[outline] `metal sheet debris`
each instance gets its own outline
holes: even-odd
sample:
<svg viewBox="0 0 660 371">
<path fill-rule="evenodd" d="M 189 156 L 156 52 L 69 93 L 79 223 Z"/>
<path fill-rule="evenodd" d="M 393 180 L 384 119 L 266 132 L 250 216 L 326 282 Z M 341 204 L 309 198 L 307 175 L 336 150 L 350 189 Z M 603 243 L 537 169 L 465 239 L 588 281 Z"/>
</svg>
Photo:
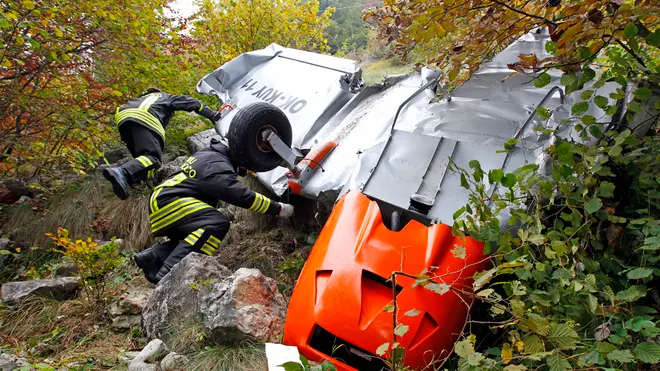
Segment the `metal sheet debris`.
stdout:
<svg viewBox="0 0 660 371">
<path fill-rule="evenodd" d="M 571 125 L 561 124 L 562 120 L 570 118 L 570 106 L 580 101 L 579 93 L 567 95 L 563 102 L 559 84 L 562 71 L 550 70 L 552 82 L 543 88 L 536 88 L 533 83 L 534 77 L 522 74 L 507 78 L 513 72 L 506 65 L 517 61 L 520 54 L 534 53 L 541 59 L 549 56 L 545 50 L 545 42 L 550 38 L 546 29 L 539 29 L 525 35 L 513 43 L 453 91 L 450 98 L 439 99 L 432 86 L 415 96 L 403 107 L 395 123 L 394 118 L 399 106 L 426 84 L 438 79 L 440 72 L 425 68 L 419 73 L 391 77 L 382 84 L 361 89 L 360 69 L 353 61 L 288 49 L 273 45 L 263 50 L 246 54 L 226 64 L 200 81 L 198 88 L 199 92 L 223 97 L 240 107 L 258 100 L 278 102 L 291 121 L 294 134 L 293 147 L 305 151 L 331 140 L 339 143 L 323 164 L 323 171 L 317 173 L 304 187 L 302 195 L 314 199 L 332 201 L 350 189 L 358 189 L 371 196 L 406 209 L 410 206 L 410 198 L 415 194 L 433 199 L 429 217 L 435 221 L 451 224 L 453 212 L 467 201 L 467 191 L 461 187 L 459 177 L 446 169 L 450 157 L 458 166 L 467 168 L 470 160 L 479 160 L 484 170 L 504 167 L 510 171 L 527 163 L 548 164 L 543 151 L 556 140 L 556 136 L 576 136 Z M 278 195 L 284 194 L 288 186 L 284 168 L 279 168 L 271 172 L 259 175 L 259 180 Z M 547 122 L 531 115 L 545 98 L 545 106 L 552 114 Z M 609 117 L 598 107 L 591 105 L 588 113 L 603 122 Z M 228 115 L 215 127 L 220 135 L 225 135 L 232 115 Z M 518 138 L 518 144 L 508 153 L 501 152 L 509 138 Z M 609 84 L 601 88 L 600 95 L 608 96 L 615 86 Z M 555 134 L 544 134 L 534 129 L 540 126 L 555 130 Z"/>
</svg>

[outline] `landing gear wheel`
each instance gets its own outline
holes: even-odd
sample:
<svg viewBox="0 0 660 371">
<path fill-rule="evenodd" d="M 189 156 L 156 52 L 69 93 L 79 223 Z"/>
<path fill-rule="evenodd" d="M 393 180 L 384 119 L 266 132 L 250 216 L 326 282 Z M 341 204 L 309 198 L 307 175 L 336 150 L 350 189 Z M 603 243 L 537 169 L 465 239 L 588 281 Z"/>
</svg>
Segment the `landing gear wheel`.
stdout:
<svg viewBox="0 0 660 371">
<path fill-rule="evenodd" d="M 272 131 L 288 146 L 292 144 L 292 130 L 288 118 L 280 109 L 273 105 L 263 102 L 259 102 L 247 106 L 239 110 L 233 118 L 230 125 L 227 135 L 232 158 L 240 162 L 241 166 L 256 172 L 266 172 L 274 169 L 282 163 L 282 159 L 263 138 L 263 132 Z"/>
</svg>

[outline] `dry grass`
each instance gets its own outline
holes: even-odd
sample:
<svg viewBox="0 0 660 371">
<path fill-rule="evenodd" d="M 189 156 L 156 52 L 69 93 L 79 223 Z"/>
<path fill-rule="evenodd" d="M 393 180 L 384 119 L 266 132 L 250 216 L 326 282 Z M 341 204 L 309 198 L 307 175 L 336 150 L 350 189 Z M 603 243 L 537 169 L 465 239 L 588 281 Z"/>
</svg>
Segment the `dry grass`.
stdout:
<svg viewBox="0 0 660 371">
<path fill-rule="evenodd" d="M 228 347 L 218 346 L 206 348 L 195 355 L 187 369 L 193 371 L 247 371 L 266 370 L 268 367 L 263 344 L 244 344 L 239 346 Z"/>
<path fill-rule="evenodd" d="M 86 312 L 86 306 L 79 300 L 61 302 L 39 297 L 32 297 L 17 307 L 0 306 L 0 347 L 9 348 L 11 352 L 16 354 L 23 353 L 26 358 L 32 362 L 43 362 L 46 358 L 54 366 L 64 365 L 73 361 L 89 363 L 98 366 L 107 366 L 117 362 L 117 356 L 124 350 L 133 348 L 135 344 L 129 334 L 117 334 L 107 330 L 108 322 L 102 315 Z"/>
<path fill-rule="evenodd" d="M 12 208 L 2 229 L 20 246 L 27 247 L 35 246 L 50 247 L 50 242 L 44 233 L 55 232 L 58 227 L 68 228 L 70 235 L 80 238 L 90 236 L 97 239 L 108 239 L 114 236 L 125 239 L 129 248 L 137 250 L 144 248 L 151 242 L 148 218 L 148 191 L 133 190 L 133 195 L 128 200 L 123 201 L 114 196 L 108 183 L 100 175 L 90 175 L 82 183 L 71 185 L 66 189 L 48 199 L 43 207 L 26 203 Z"/>
</svg>

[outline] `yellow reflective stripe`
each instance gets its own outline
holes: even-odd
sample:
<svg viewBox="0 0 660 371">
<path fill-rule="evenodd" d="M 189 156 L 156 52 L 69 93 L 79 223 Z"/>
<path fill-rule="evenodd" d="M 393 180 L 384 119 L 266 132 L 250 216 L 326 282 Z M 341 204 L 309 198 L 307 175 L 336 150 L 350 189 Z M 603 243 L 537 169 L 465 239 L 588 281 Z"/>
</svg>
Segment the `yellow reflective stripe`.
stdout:
<svg viewBox="0 0 660 371">
<path fill-rule="evenodd" d="M 199 239 L 193 236 L 189 235 L 189 237 L 188 235 L 184 241 L 190 244 L 190 245 L 194 245 L 198 240 Z"/>
<path fill-rule="evenodd" d="M 164 187 L 171 187 L 180 183 L 187 179 L 186 174 L 180 173 L 169 179 L 157 186 L 152 194 L 151 199 L 151 213 L 150 217 L 154 217 L 154 213 L 158 211 L 157 198 L 160 193 Z"/>
<path fill-rule="evenodd" d="M 174 213 L 169 217 L 162 220 L 152 225 L 152 231 L 155 232 L 169 225 L 174 223 L 187 216 L 195 212 L 212 207 L 206 204 L 203 203 L 191 205 L 181 210 L 176 213 Z"/>
<path fill-rule="evenodd" d="M 200 112 L 204 109 L 205 105 L 206 104 L 201 103 L 200 105 L 200 109 L 199 107 L 198 112 Z"/>
<path fill-rule="evenodd" d="M 140 156 L 135 159 L 140 162 L 145 168 L 148 167 L 154 163 L 147 157 L 145 156 Z"/>
<path fill-rule="evenodd" d="M 153 178 L 155 173 L 155 169 L 151 169 L 150 171 L 149 169 L 148 175 L 148 179 L 152 179 Z"/>
<path fill-rule="evenodd" d="M 148 95 L 146 99 L 140 104 L 139 109 L 142 110 L 147 111 L 154 102 L 159 99 L 162 95 L 162 94 L 157 93 L 153 93 L 149 95 Z"/>
<path fill-rule="evenodd" d="M 218 248 L 221 243 L 221 240 L 220 240 L 214 236 L 210 236 L 208 242 L 208 243 L 212 245 L 213 247 Z"/>
<path fill-rule="evenodd" d="M 201 250 L 203 252 L 210 256 L 214 255 L 213 254 L 213 251 L 211 251 L 205 246 L 206 247 L 202 247 Z"/>
<path fill-rule="evenodd" d="M 258 212 L 263 213 L 265 213 L 268 209 L 270 205 L 271 201 L 269 198 L 265 197 L 264 196 L 265 202 L 264 200 L 263 205 L 258 211 Z"/>
<path fill-rule="evenodd" d="M 151 205 L 151 212 L 152 214 L 158 211 L 157 202 L 157 198 L 162 189 L 157 187 L 152 194 L 150 201 Z"/>
<path fill-rule="evenodd" d="M 160 215 L 169 214 L 172 209 L 176 208 L 182 204 L 188 202 L 202 202 L 198 200 L 190 197 L 184 197 L 170 203 L 156 212 L 150 214 L 150 219 L 157 219 Z"/>
<path fill-rule="evenodd" d="M 180 199 L 168 205 L 164 208 L 155 213 L 150 219 L 152 224 L 158 223 L 161 219 L 164 219 L 175 213 L 179 211 L 183 208 L 186 208 L 192 205 L 203 203 L 195 199 Z"/>
<path fill-rule="evenodd" d="M 249 210 L 254 211 L 258 209 L 261 205 L 264 197 L 260 194 L 259 193 L 255 193 L 255 198 L 252 205 L 249 209 Z"/>
<path fill-rule="evenodd" d="M 164 137 L 165 132 L 161 124 L 156 117 L 149 113 L 148 112 L 133 108 L 129 108 L 119 112 L 115 116 L 115 120 L 118 124 L 125 119 L 130 118 L 136 118 L 150 126 L 160 134 Z"/>
</svg>

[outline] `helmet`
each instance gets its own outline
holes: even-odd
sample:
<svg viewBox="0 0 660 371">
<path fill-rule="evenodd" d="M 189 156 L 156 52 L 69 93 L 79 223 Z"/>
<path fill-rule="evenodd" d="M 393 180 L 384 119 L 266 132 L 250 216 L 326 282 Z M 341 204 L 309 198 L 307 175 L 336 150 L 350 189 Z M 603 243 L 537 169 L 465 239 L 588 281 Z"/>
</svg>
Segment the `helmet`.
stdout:
<svg viewBox="0 0 660 371">
<path fill-rule="evenodd" d="M 150 87 L 148 88 L 139 95 L 142 96 L 152 93 L 158 92 L 162 92 L 163 91 L 159 89 L 154 87 Z"/>
</svg>

